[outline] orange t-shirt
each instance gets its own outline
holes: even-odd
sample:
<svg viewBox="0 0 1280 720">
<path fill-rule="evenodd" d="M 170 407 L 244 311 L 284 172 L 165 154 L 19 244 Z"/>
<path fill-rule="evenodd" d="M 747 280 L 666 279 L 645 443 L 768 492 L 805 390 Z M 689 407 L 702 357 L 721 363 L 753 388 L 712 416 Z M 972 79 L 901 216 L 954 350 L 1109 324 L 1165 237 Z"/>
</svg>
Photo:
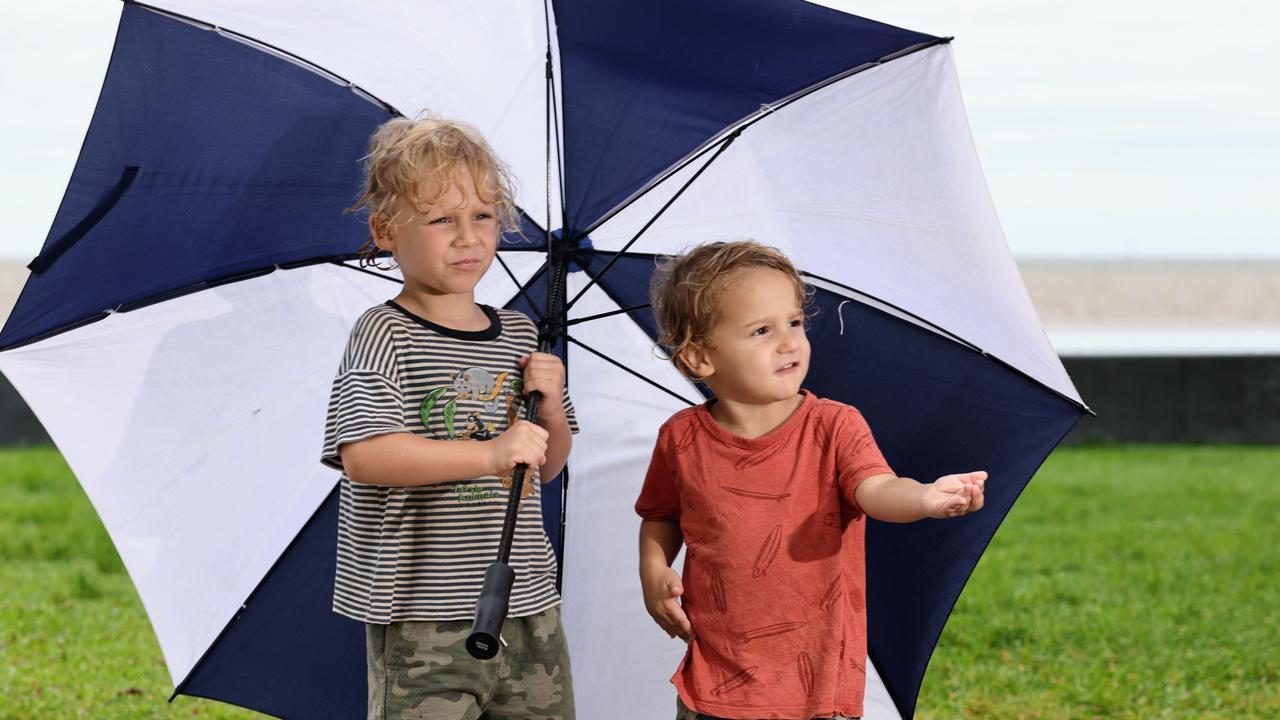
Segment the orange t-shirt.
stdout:
<svg viewBox="0 0 1280 720">
<path fill-rule="evenodd" d="M 866 652 L 864 516 L 855 501 L 854 488 L 867 477 L 891 472 L 861 414 L 855 408 L 805 392 L 801 406 L 780 426 L 762 437 L 747 439 L 728 432 L 713 419 L 706 404 L 678 412 L 662 426 L 636 510 L 645 520 L 678 520 L 686 546 L 682 602 L 694 632 L 686 654 L 672 681 L 685 705 L 699 712 L 727 718 L 805 718 L 862 715 Z"/>
</svg>

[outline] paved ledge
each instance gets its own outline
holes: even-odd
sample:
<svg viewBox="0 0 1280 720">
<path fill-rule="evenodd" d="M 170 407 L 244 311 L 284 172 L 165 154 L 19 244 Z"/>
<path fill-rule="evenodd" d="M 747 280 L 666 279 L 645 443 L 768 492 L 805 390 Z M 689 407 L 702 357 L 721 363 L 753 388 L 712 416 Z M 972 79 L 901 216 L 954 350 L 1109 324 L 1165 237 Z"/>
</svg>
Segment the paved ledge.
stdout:
<svg viewBox="0 0 1280 720">
<path fill-rule="evenodd" d="M 1066 369 L 1097 417 L 1084 416 L 1069 435 L 1066 444 L 1098 442 L 1140 443 L 1191 443 L 1280 444 L 1280 355 L 1245 357 L 1136 357 L 1064 358 Z"/>
<path fill-rule="evenodd" d="M 1100 417 L 1084 417 L 1066 442 L 1280 443 L 1280 262 L 1075 262 L 1023 261 L 1022 274 L 1049 336 L 1082 396 Z M 0 446 L 48 442 L 44 431 L 8 381 L 0 375 Z M 28 274 L 22 261 L 0 261 L 0 323 L 7 316 Z"/>
</svg>

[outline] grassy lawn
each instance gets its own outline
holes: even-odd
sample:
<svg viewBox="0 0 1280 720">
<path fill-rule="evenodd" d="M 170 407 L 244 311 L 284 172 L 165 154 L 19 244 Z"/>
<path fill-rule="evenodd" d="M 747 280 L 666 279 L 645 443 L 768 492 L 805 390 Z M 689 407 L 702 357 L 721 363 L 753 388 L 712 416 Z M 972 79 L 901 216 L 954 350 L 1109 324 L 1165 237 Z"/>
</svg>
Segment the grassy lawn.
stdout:
<svg viewBox="0 0 1280 720">
<path fill-rule="evenodd" d="M 92 506 L 58 453 L 50 448 L 0 451 L 0 718 L 260 718 L 264 716 L 222 704 L 184 697 L 167 704 L 172 685 L 141 602 Z"/>
<path fill-rule="evenodd" d="M 1014 507 L 975 571 L 943 634 L 923 683 L 919 718 L 1280 718 L 1280 448 L 1194 447 L 1063 448 L 1050 457 Z"/>
<path fill-rule="evenodd" d="M 953 614 L 925 679 L 918 717 L 933 720 L 956 718 L 1280 718 L 1280 448 L 1145 447 L 1141 448 L 1067 448 L 1054 454 L 1025 492 L 993 542 Z M 243 718 L 259 716 L 223 705 L 182 697 L 168 705 L 171 684 L 139 600 L 91 506 L 57 453 L 50 449 L 0 451 L 0 717 L 7 718 Z"/>
</svg>

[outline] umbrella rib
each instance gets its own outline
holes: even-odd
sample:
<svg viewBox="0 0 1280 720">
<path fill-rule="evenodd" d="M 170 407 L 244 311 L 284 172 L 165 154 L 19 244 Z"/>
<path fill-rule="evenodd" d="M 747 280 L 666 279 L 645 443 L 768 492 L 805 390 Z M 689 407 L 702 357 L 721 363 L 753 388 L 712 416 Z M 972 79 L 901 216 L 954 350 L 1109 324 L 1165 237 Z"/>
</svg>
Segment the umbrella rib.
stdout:
<svg viewBox="0 0 1280 720">
<path fill-rule="evenodd" d="M 924 318 L 889 301 L 839 282 L 807 271 L 802 270 L 798 273 L 804 277 L 809 277 L 835 286 L 882 304 L 906 315 L 954 341 L 974 351 L 986 355 L 985 351 L 974 344 Z"/>
<path fill-rule="evenodd" d="M 335 83 L 346 87 L 357 95 L 378 106 L 395 116 L 404 116 L 398 109 L 342 76 L 334 72 L 279 47 L 245 34 L 186 15 L 133 0 L 124 0 L 128 4 L 133 4 L 152 12 L 200 28 L 210 31 L 236 42 L 254 47 L 304 69 L 326 78 Z"/>
<path fill-rule="evenodd" d="M 865 63 L 817 82 L 773 103 L 763 104 L 759 109 L 729 125 L 719 134 L 710 138 L 650 181 L 589 225 L 584 232 L 589 234 L 707 152 L 719 142 L 723 134 L 738 133 L 780 109 L 806 96 L 847 78 L 886 63 L 938 45 L 949 44 L 954 38 L 949 36 L 935 38 L 902 49 L 886 55 L 876 60 Z"/>
<path fill-rule="evenodd" d="M 502 252 L 546 252 L 550 246 L 550 235 L 545 228 L 540 225 L 526 213 L 525 209 L 517 205 L 516 210 L 530 224 L 543 231 L 545 247 L 508 247 L 500 252 L 494 252 L 493 256 L 506 272 L 507 276 L 516 287 L 517 293 L 525 299 L 540 318 L 544 315 L 543 311 L 529 294 L 526 287 L 516 279 L 516 273 L 511 272 L 511 267 L 502 258 Z M 547 209 L 547 228 L 553 223 L 550 217 L 550 209 Z M 528 240 L 524 233 L 520 232 L 520 228 L 516 228 L 516 233 Z M 538 276 L 537 272 L 528 280 L 531 284 Z"/>
<path fill-rule="evenodd" d="M 520 206 L 516 205 L 515 208 L 516 212 L 530 224 L 539 230 L 546 234 L 547 230 L 540 225 Z M 518 226 L 515 230 L 518 235 L 527 240 L 529 239 L 525 236 Z M 548 218 L 548 225 L 550 224 L 550 220 Z M 532 248 L 536 250 L 541 248 Z"/>
<path fill-rule="evenodd" d="M 403 280 L 359 266 L 350 265 L 343 261 L 337 260 L 332 260 L 331 263 L 335 265 L 367 274 L 392 282 L 403 284 Z"/>
<path fill-rule="evenodd" d="M 183 694 L 193 677 L 211 655 L 216 647 L 220 644 L 236 622 L 248 609 L 259 593 L 274 576 L 284 559 L 299 541 L 304 532 L 320 517 L 328 502 L 340 493 L 340 481 L 335 480 L 334 486 L 297 531 L 294 536 L 276 558 L 269 569 L 262 575 L 257 584 L 227 621 L 217 635 L 191 667 L 183 678 L 175 687 L 168 700 L 171 704 L 178 695 Z"/>
<path fill-rule="evenodd" d="M 545 316 L 545 313 L 533 299 L 529 294 L 525 285 L 521 284 L 509 267 L 502 258 L 500 254 L 495 253 L 495 257 L 501 266 L 518 290 L 518 294 L 522 296 L 534 311 L 538 314 L 539 318 Z M 538 272 L 535 272 L 528 282 L 531 283 L 537 278 L 539 273 L 543 268 L 540 268 Z"/>
<path fill-rule="evenodd" d="M 552 249 L 552 241 L 551 230 L 553 223 L 552 217 L 551 186 L 552 148 L 548 137 L 552 131 L 552 121 L 551 114 L 552 104 L 551 89 L 553 82 L 551 54 L 549 21 L 547 0 L 544 0 L 544 23 L 547 34 L 547 46 L 545 58 L 545 75 L 547 86 L 547 91 L 545 95 L 544 126 L 545 158 L 545 189 L 546 211 L 546 226 L 544 230 L 545 245 L 549 253 Z"/>
<path fill-rule="evenodd" d="M 565 226 L 567 215 L 567 201 L 564 183 L 564 163 L 561 145 L 561 139 L 560 120 L 558 116 L 558 99 L 555 91 L 554 80 L 549 82 L 551 95 L 552 121 L 552 128 L 555 138 L 556 156 L 558 176 L 558 183 L 560 194 L 561 226 Z M 550 217 L 547 224 L 550 225 Z"/>
<path fill-rule="evenodd" d="M 106 318 L 113 314 L 133 311 L 156 303 L 232 283 L 257 278 L 275 271 L 297 269 L 322 264 L 330 264 L 350 270 L 367 273 L 392 282 L 403 283 L 400 279 L 346 263 L 360 258 L 356 253 L 342 255 L 328 255 L 279 263 L 198 282 L 177 288 L 160 291 L 142 298 L 124 303 L 66 322 L 48 330 L 11 344 L 0 347 L 1 352 L 32 344 Z M 542 248 L 517 249 L 503 249 L 502 252 L 522 252 L 543 251 Z M 513 283 L 523 291 L 521 284 L 512 275 Z M 531 301 L 532 308 L 538 309 L 537 305 Z"/>
<path fill-rule="evenodd" d="M 19 341 L 0 347 L 0 351 L 6 351 L 29 345 L 108 317 L 116 313 L 125 313 L 167 300 L 240 281 L 258 278 L 278 270 L 289 270 L 329 263 L 342 265 L 342 260 L 358 259 L 357 254 L 345 255 L 331 255 L 276 264 L 231 274 L 156 293 L 140 299 L 119 304 L 66 322 L 46 331 L 37 333 Z"/>
<path fill-rule="evenodd" d="M 566 313 L 590 289 L 665 212 L 700 176 L 740 135 L 741 127 L 724 139 L 717 150 L 649 220 L 640 229 L 614 256 L 598 273 L 593 274 L 588 282 L 565 306 Z"/>
<path fill-rule="evenodd" d="M 690 406 L 696 405 L 682 396 L 657 382 L 630 368 L 613 359 L 570 336 L 564 335 L 565 339 L 624 371 L 666 393 Z"/>
<path fill-rule="evenodd" d="M 637 305 L 584 317 L 572 319 L 566 322 L 566 327 L 595 320 L 601 319 L 650 307 L 649 303 Z"/>
<path fill-rule="evenodd" d="M 564 164 L 560 139 L 561 131 L 558 113 L 558 99 L 555 91 L 554 68 L 552 60 L 552 41 L 550 25 L 551 9 L 549 0 L 544 0 L 544 24 L 547 41 L 546 74 L 547 74 L 550 132 L 554 132 L 556 155 L 557 178 L 560 194 L 561 228 L 567 221 L 567 203 L 564 182 Z M 548 214 L 547 223 L 549 232 L 552 222 L 550 216 L 550 208 Z M 550 194 L 548 186 L 548 206 L 550 203 Z M 550 144 L 548 144 L 548 155 L 550 152 Z"/>
<path fill-rule="evenodd" d="M 824 282 L 869 299 L 902 313 L 944 336 L 1023 377 L 1092 416 L 1096 417 L 1097 413 L 1090 408 L 1086 404 L 1063 393 L 998 357 L 959 336 L 912 312 L 873 295 L 833 280 L 805 271 L 800 271 L 800 275 Z"/>
</svg>

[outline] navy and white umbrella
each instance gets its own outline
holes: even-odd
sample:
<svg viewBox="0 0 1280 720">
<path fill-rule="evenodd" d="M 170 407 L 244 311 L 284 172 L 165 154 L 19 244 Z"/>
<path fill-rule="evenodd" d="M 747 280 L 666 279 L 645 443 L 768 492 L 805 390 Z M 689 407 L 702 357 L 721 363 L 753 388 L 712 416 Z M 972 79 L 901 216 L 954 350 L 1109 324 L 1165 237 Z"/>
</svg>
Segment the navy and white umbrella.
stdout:
<svg viewBox="0 0 1280 720">
<path fill-rule="evenodd" d="M 751 237 L 786 251 L 817 289 L 810 390 L 860 407 L 897 472 L 922 479 L 972 467 L 990 470 L 986 509 L 966 519 L 868 527 L 869 642 L 866 717 L 910 717 L 932 648 L 971 570 L 1021 489 L 1086 408 L 1046 338 L 1002 235 L 974 150 L 947 41 L 796 0 L 347 3 L 168 0 L 125 6 L 104 87 L 69 187 L 27 285 L 0 336 L 0 367 L 40 418 L 92 500 L 138 589 L 179 693 L 214 698 L 289 717 L 359 716 L 365 701 L 363 630 L 330 611 L 335 558 L 337 474 L 318 463 L 327 396 L 350 326 L 361 311 L 396 293 L 393 274 L 360 271 L 352 259 L 366 228 L 343 210 L 358 194 L 360 158 L 372 129 L 393 115 L 425 108 L 475 124 L 516 172 L 527 238 L 505 237 L 497 263 L 477 290 L 482 302 L 542 313 L 549 234 L 555 261 L 569 263 L 566 363 L 581 426 L 564 483 L 543 488 L 548 530 L 558 549 L 580 717 L 669 717 L 673 694 L 667 682 L 682 652 L 645 614 L 634 569 L 637 520 L 632 510 L 659 423 L 702 395 L 653 351 L 654 326 L 645 295 L 655 256 L 711 240 Z"/>
</svg>

